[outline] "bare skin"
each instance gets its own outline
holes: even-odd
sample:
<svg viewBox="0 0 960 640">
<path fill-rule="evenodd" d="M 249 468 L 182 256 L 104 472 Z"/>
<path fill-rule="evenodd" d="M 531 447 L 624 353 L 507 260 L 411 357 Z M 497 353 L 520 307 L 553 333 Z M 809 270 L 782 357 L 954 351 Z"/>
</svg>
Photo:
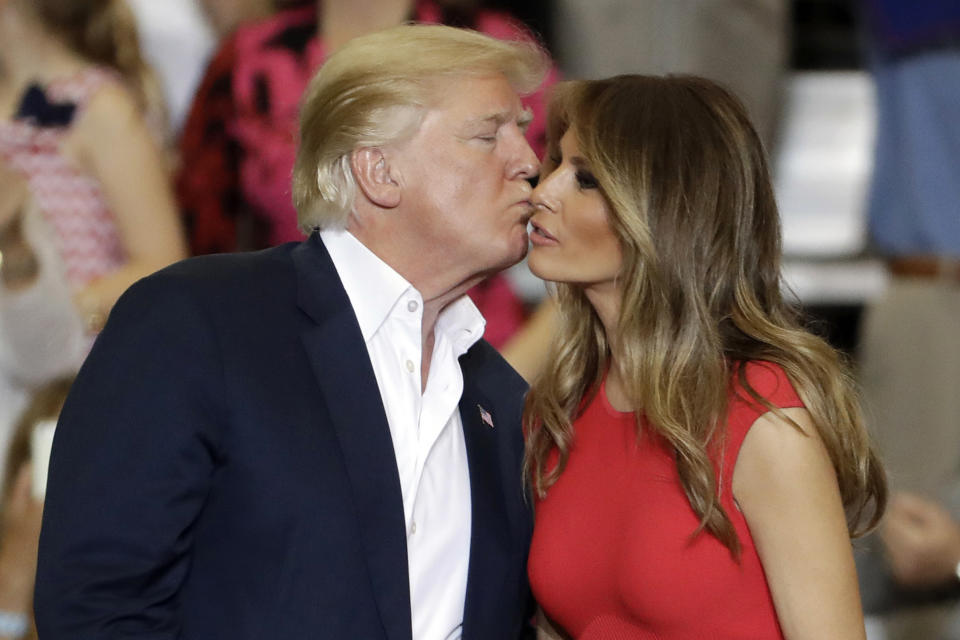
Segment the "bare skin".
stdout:
<svg viewBox="0 0 960 640">
<path fill-rule="evenodd" d="M 551 298 L 546 298 L 537 308 L 521 328 L 501 347 L 500 352 L 512 367 L 529 383 L 534 379 L 541 369 L 546 359 L 550 343 L 559 323 L 559 319 L 555 301 Z"/>
<path fill-rule="evenodd" d="M 866 638 L 858 586 L 846 521 L 832 464 L 807 410 L 800 408 L 782 410 L 800 429 L 771 412 L 761 416 L 750 429 L 742 446 L 733 477 L 734 497 L 747 521 L 766 575 L 782 630 L 788 640 L 813 639 L 853 639 Z"/>
</svg>

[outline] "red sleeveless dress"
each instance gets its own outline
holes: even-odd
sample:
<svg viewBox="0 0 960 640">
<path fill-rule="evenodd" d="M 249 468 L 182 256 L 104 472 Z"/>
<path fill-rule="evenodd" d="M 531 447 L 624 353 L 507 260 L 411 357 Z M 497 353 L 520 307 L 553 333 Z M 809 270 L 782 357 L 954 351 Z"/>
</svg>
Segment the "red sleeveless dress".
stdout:
<svg viewBox="0 0 960 640">
<path fill-rule="evenodd" d="M 637 440 L 634 415 L 614 410 L 603 387 L 574 424 L 574 441 L 566 468 L 544 499 L 536 502 L 536 520 L 528 567 L 531 588 L 545 614 L 577 640 L 758 640 L 783 638 L 765 576 L 744 517 L 735 505 L 731 491 L 733 471 L 742 442 L 754 421 L 768 410 L 734 382 L 728 412 L 728 431 L 724 450 L 716 456 L 721 501 L 743 546 L 739 563 L 717 539 L 706 533 L 691 538 L 699 523 L 681 487 L 671 450 L 657 436 L 647 435 Z M 746 364 L 747 381 L 762 397 L 781 408 L 803 406 L 781 367 L 757 360 Z"/>
</svg>

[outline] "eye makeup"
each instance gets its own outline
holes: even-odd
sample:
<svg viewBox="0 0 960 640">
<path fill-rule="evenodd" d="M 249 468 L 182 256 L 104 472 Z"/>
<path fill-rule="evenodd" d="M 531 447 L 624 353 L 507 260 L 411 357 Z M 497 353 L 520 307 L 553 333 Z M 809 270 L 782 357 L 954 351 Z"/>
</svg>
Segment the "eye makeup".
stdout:
<svg viewBox="0 0 960 640">
<path fill-rule="evenodd" d="M 578 169 L 575 175 L 578 186 L 582 190 L 591 189 L 595 189 L 599 187 L 599 185 L 594 175 L 585 169 Z"/>
</svg>

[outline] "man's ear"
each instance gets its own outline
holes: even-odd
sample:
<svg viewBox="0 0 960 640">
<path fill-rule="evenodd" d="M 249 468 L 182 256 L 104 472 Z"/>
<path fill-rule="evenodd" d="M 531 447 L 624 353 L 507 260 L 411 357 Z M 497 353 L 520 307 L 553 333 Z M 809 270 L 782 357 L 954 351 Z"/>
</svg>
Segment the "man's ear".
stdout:
<svg viewBox="0 0 960 640">
<path fill-rule="evenodd" d="M 400 186 L 392 174 L 392 167 L 382 149 L 375 147 L 364 147 L 354 151 L 351 155 L 351 167 L 356 183 L 368 200 L 383 208 L 394 208 L 400 204 Z"/>
</svg>

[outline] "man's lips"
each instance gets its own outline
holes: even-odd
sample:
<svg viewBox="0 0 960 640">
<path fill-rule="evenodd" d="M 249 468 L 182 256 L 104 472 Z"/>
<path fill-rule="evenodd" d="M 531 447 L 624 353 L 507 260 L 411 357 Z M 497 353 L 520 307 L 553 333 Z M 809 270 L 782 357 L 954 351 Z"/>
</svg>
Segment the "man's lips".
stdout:
<svg viewBox="0 0 960 640">
<path fill-rule="evenodd" d="M 521 222 L 526 226 L 535 211 L 535 207 L 529 199 L 525 199 L 516 202 L 513 206 L 523 207 L 524 209 L 523 215 L 521 217 Z"/>
</svg>

